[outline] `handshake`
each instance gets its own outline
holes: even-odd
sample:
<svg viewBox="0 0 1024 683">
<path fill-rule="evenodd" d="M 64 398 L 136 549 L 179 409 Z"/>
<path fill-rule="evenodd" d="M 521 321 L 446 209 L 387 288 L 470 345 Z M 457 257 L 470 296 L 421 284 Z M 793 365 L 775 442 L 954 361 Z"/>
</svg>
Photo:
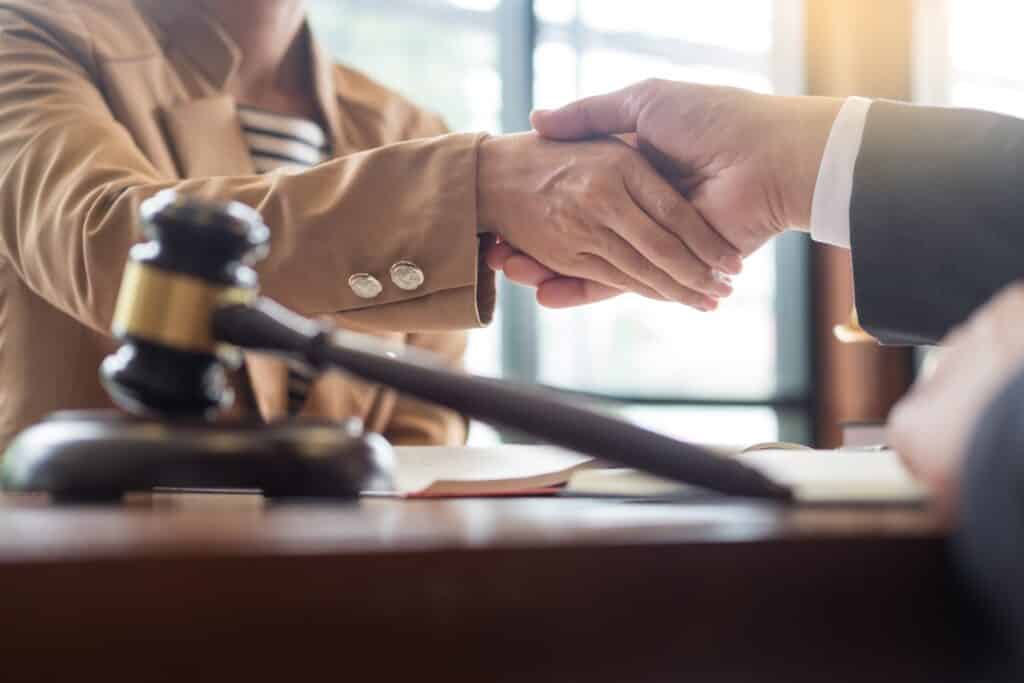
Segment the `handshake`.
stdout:
<svg viewBox="0 0 1024 683">
<path fill-rule="evenodd" d="M 482 143 L 478 168 L 480 230 L 499 236 L 486 255 L 487 265 L 516 282 L 538 288 L 538 302 L 552 308 L 584 305 L 628 292 L 710 311 L 732 292 L 731 276 L 741 272 L 744 257 L 787 228 L 807 229 L 817 174 L 831 128 L 842 102 L 838 99 L 770 97 L 730 88 L 651 80 L 615 93 L 582 100 L 556 111 L 535 111 L 532 121 L 537 133 L 488 138 Z"/>
</svg>

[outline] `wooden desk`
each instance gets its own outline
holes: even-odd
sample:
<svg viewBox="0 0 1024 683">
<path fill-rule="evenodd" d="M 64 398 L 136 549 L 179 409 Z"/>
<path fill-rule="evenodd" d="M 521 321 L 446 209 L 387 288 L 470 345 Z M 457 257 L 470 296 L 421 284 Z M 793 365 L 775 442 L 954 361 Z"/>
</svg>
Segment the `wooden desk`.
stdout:
<svg viewBox="0 0 1024 683">
<path fill-rule="evenodd" d="M 0 500 L 0 680 L 93 680 L 89 673 L 130 673 L 132 680 L 301 680 L 312 674 L 342 681 L 684 681 L 941 681 L 955 673 L 958 655 L 944 532 L 927 511 L 832 509 L 788 511 L 749 505 L 667 505 L 572 499 L 477 500 L 420 502 L 369 500 L 350 506 L 263 506 L 257 499 L 171 500 L 149 507 L 56 509 L 30 501 Z"/>
</svg>

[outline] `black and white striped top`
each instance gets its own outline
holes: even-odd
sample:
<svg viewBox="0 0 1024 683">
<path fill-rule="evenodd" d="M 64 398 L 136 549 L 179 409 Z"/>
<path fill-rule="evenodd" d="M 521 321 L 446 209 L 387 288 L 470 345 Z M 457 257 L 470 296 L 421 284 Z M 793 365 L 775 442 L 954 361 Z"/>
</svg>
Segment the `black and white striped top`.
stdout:
<svg viewBox="0 0 1024 683">
<path fill-rule="evenodd" d="M 327 136 L 322 127 L 315 122 L 307 119 L 281 115 L 254 108 L 241 106 L 238 111 L 242 127 L 256 169 L 260 174 L 278 170 L 300 170 L 309 168 L 326 160 L 330 153 Z"/>
<path fill-rule="evenodd" d="M 255 168 L 261 174 L 275 171 L 294 172 L 310 168 L 328 159 L 331 154 L 327 136 L 322 127 L 312 120 L 282 115 L 251 107 L 239 106 L 239 117 Z M 300 412 L 307 399 L 310 388 L 316 378 L 315 371 L 302 363 L 290 363 L 288 375 L 288 415 L 295 416 Z"/>
</svg>

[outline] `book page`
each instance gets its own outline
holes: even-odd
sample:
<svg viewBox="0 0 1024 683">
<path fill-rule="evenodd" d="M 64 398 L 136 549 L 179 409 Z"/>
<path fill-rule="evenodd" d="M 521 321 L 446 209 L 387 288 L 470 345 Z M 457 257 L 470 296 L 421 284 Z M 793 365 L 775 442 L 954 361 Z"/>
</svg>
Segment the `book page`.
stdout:
<svg viewBox="0 0 1024 683">
<path fill-rule="evenodd" d="M 917 503 L 927 499 L 925 487 L 915 480 L 894 451 L 845 449 L 833 450 L 792 450 L 761 449 L 744 452 L 733 456 L 773 479 L 792 488 L 799 502 L 809 503 Z M 567 490 L 574 493 L 597 495 L 672 497 L 695 491 L 695 488 L 629 469 L 583 470 L 573 475 Z"/>
<path fill-rule="evenodd" d="M 926 499 L 925 487 L 914 479 L 895 451 L 876 449 L 838 449 L 834 450 L 783 451 L 765 450 L 737 454 L 736 458 L 779 482 L 793 487 L 800 501 L 813 502 L 848 501 L 852 502 L 917 501 Z"/>
<path fill-rule="evenodd" d="M 520 490 L 544 488 L 566 483 L 574 470 L 593 462 L 591 458 L 550 446 L 502 446 L 490 448 L 455 447 L 396 447 L 396 486 L 399 494 L 448 495 L 499 494 Z"/>
</svg>

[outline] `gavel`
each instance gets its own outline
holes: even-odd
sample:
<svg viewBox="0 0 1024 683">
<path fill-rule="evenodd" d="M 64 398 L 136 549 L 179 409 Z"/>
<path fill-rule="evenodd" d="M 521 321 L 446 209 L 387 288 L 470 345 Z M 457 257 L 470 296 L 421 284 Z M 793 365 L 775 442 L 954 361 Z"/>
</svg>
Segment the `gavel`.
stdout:
<svg viewBox="0 0 1024 683">
<path fill-rule="evenodd" d="M 135 418 L 61 413 L 25 431 L 13 443 L 4 461 L 4 486 L 17 491 L 45 491 L 67 499 L 114 498 L 125 492 L 156 487 L 257 488 L 272 496 L 351 498 L 367 488 L 387 487 L 392 465 L 390 449 L 380 436 L 363 434 L 358 424 L 222 425 L 209 421 L 232 401 L 225 367 L 244 350 L 269 353 L 305 363 L 318 371 L 338 369 L 486 422 L 518 430 L 563 448 L 724 494 L 789 502 L 793 492 L 741 463 L 580 406 L 562 392 L 452 371 L 423 351 L 389 348 L 373 337 L 332 329 L 259 296 L 255 264 L 267 255 L 270 232 L 257 211 L 238 203 L 209 203 L 166 190 L 143 203 L 141 218 L 145 241 L 131 248 L 111 329 L 121 345 L 100 367 L 101 382 L 118 405 Z"/>
</svg>

